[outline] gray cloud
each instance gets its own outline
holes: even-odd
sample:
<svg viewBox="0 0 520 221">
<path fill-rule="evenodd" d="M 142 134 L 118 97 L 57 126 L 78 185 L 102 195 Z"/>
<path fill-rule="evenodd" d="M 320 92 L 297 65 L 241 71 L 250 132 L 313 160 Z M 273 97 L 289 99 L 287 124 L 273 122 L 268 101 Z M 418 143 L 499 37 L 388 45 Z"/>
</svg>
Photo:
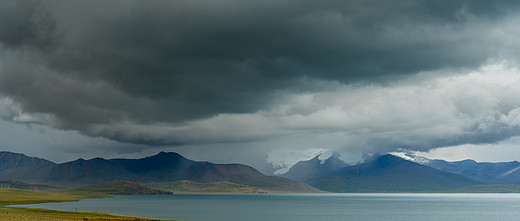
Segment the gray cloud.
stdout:
<svg viewBox="0 0 520 221">
<path fill-rule="evenodd" d="M 430 95 L 405 94 L 409 91 L 422 92 L 412 87 L 399 88 L 395 83 L 424 72 L 433 71 L 436 77 L 463 73 L 478 68 L 490 58 L 505 59 L 514 56 L 518 43 L 510 36 L 517 36 L 516 21 L 520 18 L 513 13 L 518 7 L 517 1 L 322 1 L 268 1 L 254 2 L 225 0 L 219 1 L 91 1 L 83 2 L 61 1 L 3 1 L 0 6 L 0 94 L 10 99 L 10 107 L 4 107 L 2 118 L 20 122 L 35 122 L 66 130 L 77 130 L 87 135 L 103 137 L 123 142 L 150 144 L 177 144 L 242 142 L 275 139 L 300 133 L 349 133 L 368 146 L 408 146 L 419 149 L 468 142 L 493 142 L 517 134 L 517 128 L 506 124 L 494 123 L 499 132 L 482 131 L 481 112 L 474 116 L 463 100 L 477 101 L 480 97 L 468 97 L 449 105 L 436 104 L 426 105 L 424 100 L 431 100 Z M 392 106 L 396 99 L 410 99 L 411 112 L 403 115 L 403 109 Z M 324 97 L 322 101 L 298 104 L 308 94 Z M 370 115 L 358 105 L 364 103 L 382 111 Z M 429 123 L 451 133 L 450 137 L 434 131 Z M 514 100 L 502 111 L 514 109 L 518 103 Z M 284 103 L 290 106 L 290 111 L 278 114 Z M 17 113 L 4 114 L 13 107 L 17 107 Z M 486 105 L 485 111 L 503 105 Z M 381 97 L 377 92 L 396 94 Z M 434 116 L 436 121 L 420 120 Z M 365 128 L 367 132 L 362 134 L 357 128 Z M 383 90 L 386 85 L 397 90 Z M 355 93 L 361 97 L 342 96 Z M 447 106 L 451 112 L 442 114 Z M 366 93 L 363 88 L 377 91 Z"/>
</svg>

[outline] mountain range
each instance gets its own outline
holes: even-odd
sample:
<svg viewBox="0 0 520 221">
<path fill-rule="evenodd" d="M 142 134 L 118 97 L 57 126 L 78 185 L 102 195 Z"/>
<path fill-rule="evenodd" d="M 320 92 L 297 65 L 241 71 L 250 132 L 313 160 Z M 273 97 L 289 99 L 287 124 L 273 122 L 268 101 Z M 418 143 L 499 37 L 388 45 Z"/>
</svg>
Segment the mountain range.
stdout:
<svg viewBox="0 0 520 221">
<path fill-rule="evenodd" d="M 335 153 L 328 159 L 322 160 L 317 156 L 309 160 L 299 162 L 290 168 L 287 173 L 280 176 L 267 176 L 250 166 L 239 164 L 218 164 L 194 161 L 172 152 L 161 152 L 156 155 L 139 159 L 110 159 L 96 158 L 88 160 L 81 159 L 59 164 L 40 158 L 30 157 L 18 153 L 0 152 L 0 180 L 12 180 L 65 187 L 78 187 L 125 180 L 141 184 L 159 185 L 166 184 L 170 187 L 177 181 L 188 181 L 195 185 L 202 185 L 217 183 L 231 185 L 235 184 L 261 191 L 294 192 L 317 192 L 321 190 L 333 192 L 442 192 L 447 191 L 494 192 L 519 192 L 520 182 L 520 163 L 516 161 L 497 163 L 481 163 L 471 160 L 452 162 L 388 154 L 367 159 L 362 164 L 350 165 L 341 160 L 339 154 Z"/>
<path fill-rule="evenodd" d="M 495 163 L 485 162 L 477 162 L 473 160 L 467 160 L 452 162 L 441 160 L 431 160 L 427 161 L 424 161 L 423 164 L 424 165 L 443 171 L 449 172 L 465 176 L 479 181 L 491 183 L 510 184 L 520 184 L 520 162 L 516 161 L 508 162 L 499 162 Z"/>
<path fill-rule="evenodd" d="M 390 154 L 380 156 L 370 159 L 363 163 L 352 166 L 345 165 L 341 168 L 328 167 L 327 160 L 322 164 L 315 158 L 308 161 L 301 161 L 291 168 L 284 176 L 302 180 L 308 184 L 319 189 L 332 192 L 412 192 L 435 191 L 449 190 L 474 185 L 479 185 L 484 183 L 453 173 L 445 172 L 398 157 Z M 315 171 L 326 171 L 323 173 L 313 173 L 313 176 L 304 176 L 301 174 L 307 174 L 304 170 Z M 340 159 L 333 155 L 332 163 Z"/>
<path fill-rule="evenodd" d="M 223 181 L 246 185 L 269 191 L 317 192 L 318 190 L 304 183 L 290 179 L 276 176 L 266 176 L 252 167 L 240 164 L 216 164 L 208 162 L 199 162 L 190 160 L 176 153 L 161 152 L 156 155 L 139 159 L 110 159 L 96 158 L 88 160 L 83 159 L 57 164 L 43 159 L 30 157 L 18 153 L 0 152 L 0 180 L 15 180 L 19 181 L 69 187 L 77 187 L 122 180 L 140 183 L 148 183 L 167 182 L 181 180 L 187 180 L 199 182 L 208 182 Z"/>
<path fill-rule="evenodd" d="M 429 159 L 413 153 L 405 152 L 393 153 L 407 160 L 431 167 L 442 171 L 449 172 L 465 176 L 475 180 L 488 183 L 503 184 L 520 184 L 520 162 L 516 161 L 504 162 L 479 162 L 469 159 L 458 161 L 448 161 L 436 159 Z"/>
</svg>

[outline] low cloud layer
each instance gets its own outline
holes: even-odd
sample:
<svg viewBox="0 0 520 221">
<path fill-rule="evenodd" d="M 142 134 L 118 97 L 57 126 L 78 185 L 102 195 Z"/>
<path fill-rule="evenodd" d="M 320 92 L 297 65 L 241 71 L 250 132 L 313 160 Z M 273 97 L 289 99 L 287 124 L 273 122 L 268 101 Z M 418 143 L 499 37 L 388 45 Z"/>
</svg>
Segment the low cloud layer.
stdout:
<svg viewBox="0 0 520 221">
<path fill-rule="evenodd" d="M 516 68 L 520 43 L 516 38 L 520 33 L 517 1 L 332 1 L 269 1 L 253 2 L 229 0 L 207 2 L 196 1 L 4 1 L 0 3 L 0 117 L 10 122 L 45 125 L 60 130 L 77 131 L 85 135 L 150 147 L 160 145 L 195 145 L 266 142 L 273 146 L 265 147 L 266 151 L 278 148 L 293 150 L 321 149 L 346 150 L 368 153 L 390 151 L 400 148 L 423 151 L 433 148 L 471 143 L 493 143 L 519 135 L 520 100 L 516 96 L 520 91 L 520 74 Z M 323 146 L 298 147 L 296 140 L 315 140 Z"/>
<path fill-rule="evenodd" d="M 520 134 L 520 98 L 515 95 L 520 93 L 520 71 L 503 63 L 483 67 L 475 71 L 438 77 L 436 72 L 426 72 L 409 79 L 384 86 L 376 85 L 348 86 L 331 83 L 328 91 L 287 95 L 279 98 L 279 102 L 268 110 L 245 114 L 220 114 L 210 118 L 190 122 L 180 126 L 170 125 L 117 125 L 113 128 L 99 128 L 103 130 L 116 132 L 125 130 L 132 137 L 140 134 L 157 135 L 157 139 L 164 137 L 183 143 L 239 142 L 266 140 L 302 135 L 312 137 L 335 135 L 343 137 L 343 145 L 347 148 L 385 148 L 389 150 L 393 148 L 405 148 L 419 150 L 427 150 L 431 148 L 469 143 L 492 143 Z"/>
</svg>

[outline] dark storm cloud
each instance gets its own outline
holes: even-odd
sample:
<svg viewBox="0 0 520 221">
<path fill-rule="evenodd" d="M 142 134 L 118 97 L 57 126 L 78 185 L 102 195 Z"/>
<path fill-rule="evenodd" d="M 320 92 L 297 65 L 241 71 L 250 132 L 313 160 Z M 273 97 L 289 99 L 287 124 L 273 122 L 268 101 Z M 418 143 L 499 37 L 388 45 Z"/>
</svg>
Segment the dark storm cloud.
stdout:
<svg viewBox="0 0 520 221">
<path fill-rule="evenodd" d="M 333 81 L 346 84 L 357 82 L 384 82 L 419 72 L 447 68 L 476 68 L 490 57 L 499 55 L 504 45 L 488 32 L 493 25 L 508 17 L 518 6 L 517 1 L 318 1 L 221 1 L 3 1 L 0 5 L 0 92 L 20 105 L 23 112 L 46 114 L 50 116 L 45 123 L 58 128 L 78 130 L 86 134 L 106 137 L 127 142 L 177 143 L 175 140 L 163 141 L 164 135 L 153 137 L 141 132 L 126 133 L 125 125 L 134 123 L 140 125 L 165 124 L 181 126 L 192 120 L 206 119 L 221 113 L 251 113 L 267 109 L 276 98 L 276 93 L 314 91 L 323 89 L 297 83 L 302 78 Z M 111 130 L 100 129 L 115 125 Z"/>
<path fill-rule="evenodd" d="M 30 47 L 43 48 L 53 46 L 52 38 L 55 22 L 50 14 L 43 8 L 43 4 L 35 1 L 2 1 L 0 4 L 0 28 L 1 26 L 0 40 L 4 46 L 11 47 Z"/>
</svg>

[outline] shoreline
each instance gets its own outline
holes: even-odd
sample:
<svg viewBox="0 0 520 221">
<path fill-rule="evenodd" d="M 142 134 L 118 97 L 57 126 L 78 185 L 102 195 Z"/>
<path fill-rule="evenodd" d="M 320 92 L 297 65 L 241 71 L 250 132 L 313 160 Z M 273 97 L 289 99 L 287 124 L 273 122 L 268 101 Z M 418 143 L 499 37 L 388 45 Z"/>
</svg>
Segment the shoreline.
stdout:
<svg viewBox="0 0 520 221">
<path fill-rule="evenodd" d="M 77 194 L 69 193 L 49 192 L 15 189 L 0 189 L 0 220 L 24 221 L 27 220 L 46 220 L 50 221 L 69 220 L 99 220 L 122 221 L 126 220 L 145 221 L 166 221 L 163 219 L 120 215 L 108 213 L 92 212 L 86 212 L 68 211 L 40 208 L 23 207 L 23 205 L 34 204 L 69 202 L 75 202 L 91 198 L 107 198 L 112 196 L 107 195 L 91 194 Z"/>
</svg>

